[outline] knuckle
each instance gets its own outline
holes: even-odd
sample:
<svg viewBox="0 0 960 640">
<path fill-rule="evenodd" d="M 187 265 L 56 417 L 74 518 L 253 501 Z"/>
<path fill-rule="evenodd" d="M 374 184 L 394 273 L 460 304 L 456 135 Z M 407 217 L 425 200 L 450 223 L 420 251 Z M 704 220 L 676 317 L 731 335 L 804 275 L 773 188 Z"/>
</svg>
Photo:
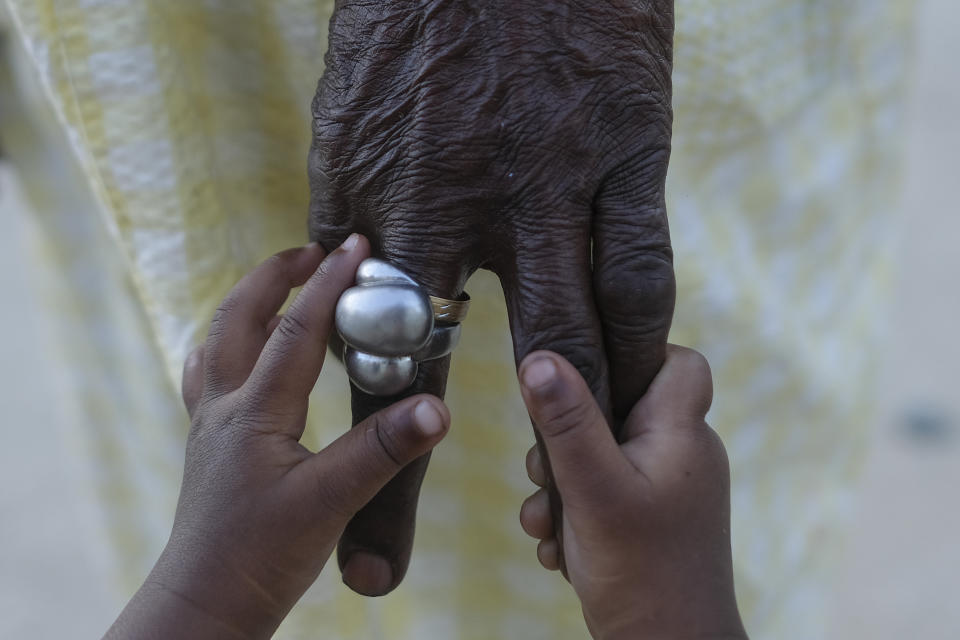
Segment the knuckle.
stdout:
<svg viewBox="0 0 960 640">
<path fill-rule="evenodd" d="M 672 250 L 669 246 L 633 251 L 627 246 L 607 253 L 596 268 L 594 278 L 595 293 L 605 321 L 616 325 L 639 328 L 639 333 L 659 331 L 669 326 L 675 303 L 676 285 L 672 259 Z"/>
<path fill-rule="evenodd" d="M 200 436 L 206 434 L 219 432 L 228 424 L 232 423 L 236 418 L 234 408 L 230 405 L 224 407 L 222 402 L 205 399 L 200 402 L 192 417 L 191 424 L 191 436 Z"/>
<path fill-rule="evenodd" d="M 298 341 L 306 336 L 310 333 L 310 328 L 306 321 L 301 317 L 301 313 L 295 309 L 291 308 L 282 318 L 275 330 L 283 339 L 282 342 L 288 343 Z"/>
<path fill-rule="evenodd" d="M 433 294 L 451 297 L 461 293 L 469 276 L 476 267 L 478 261 L 473 258 L 472 241 L 466 232 L 456 229 L 441 230 L 439 217 L 423 216 L 418 221 L 399 223 L 393 219 L 382 226 L 379 240 L 383 257 L 403 270 Z"/>
<path fill-rule="evenodd" d="M 375 414 L 372 425 L 366 429 L 364 436 L 368 450 L 377 454 L 375 458 L 379 467 L 398 468 L 404 466 L 406 458 L 405 452 L 406 448 L 398 434 L 397 424 L 385 415 Z"/>
<path fill-rule="evenodd" d="M 539 426 L 542 433 L 546 436 L 556 438 L 575 433 L 578 429 L 587 424 L 592 417 L 592 408 L 586 400 L 582 399 L 572 400 L 562 397 L 544 408 L 542 415 L 542 422 Z"/>
<path fill-rule="evenodd" d="M 543 267 L 531 266 L 525 269 L 526 274 L 512 289 L 508 287 L 508 300 L 518 355 L 523 356 L 537 350 L 549 350 L 561 354 L 583 372 L 598 373 L 601 367 L 596 337 L 591 329 L 593 322 L 591 316 L 593 305 L 588 297 L 570 299 L 571 284 L 556 282 L 552 276 L 542 275 Z"/>
<path fill-rule="evenodd" d="M 218 306 L 215 310 L 211 320 L 208 335 L 208 340 L 216 340 L 224 334 L 238 305 L 238 301 L 234 293 L 230 293 Z"/>
<path fill-rule="evenodd" d="M 646 107 L 643 117 L 635 117 L 631 123 L 632 127 L 640 125 L 640 130 L 636 137 L 636 146 L 629 150 L 621 163 L 611 170 L 600 191 L 600 199 L 615 206 L 618 202 L 636 204 L 646 203 L 659 204 L 664 200 L 665 186 L 671 153 L 671 130 L 668 113 L 656 108 Z"/>
<path fill-rule="evenodd" d="M 310 279 L 311 281 L 318 282 L 324 282 L 329 281 L 333 274 L 333 270 L 329 259 L 325 259 L 320 264 Z M 288 311 L 288 314 L 296 309 L 296 304 Z"/>
<path fill-rule="evenodd" d="M 594 205 L 601 218 L 601 230 L 606 227 L 619 236 L 635 237 L 639 229 L 660 244 L 669 244 L 665 205 L 666 181 L 671 152 L 671 126 L 669 113 L 656 106 L 645 106 L 640 115 L 631 115 L 629 111 L 618 112 L 621 118 L 629 117 L 629 121 L 620 123 L 612 130 L 621 139 L 625 131 L 634 131 L 629 137 L 634 141 L 620 152 L 613 154 L 603 168 L 602 178 L 596 191 Z"/>
</svg>

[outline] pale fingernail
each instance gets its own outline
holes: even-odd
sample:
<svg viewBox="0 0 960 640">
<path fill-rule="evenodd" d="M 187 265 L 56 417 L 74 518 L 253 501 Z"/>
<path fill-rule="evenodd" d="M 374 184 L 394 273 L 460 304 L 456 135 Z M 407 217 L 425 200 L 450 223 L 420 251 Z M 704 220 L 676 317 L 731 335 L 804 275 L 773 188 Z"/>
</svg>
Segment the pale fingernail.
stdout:
<svg viewBox="0 0 960 640">
<path fill-rule="evenodd" d="M 359 240 L 359 234 L 352 234 L 343 242 L 342 247 L 345 251 L 351 251 L 357 247 Z"/>
<path fill-rule="evenodd" d="M 308 250 L 313 249 L 319 246 L 319 242 L 315 241 L 311 241 L 303 247 L 303 248 Z"/>
<path fill-rule="evenodd" d="M 545 387 L 551 383 L 556 378 L 557 372 L 556 364 L 548 357 L 544 357 L 534 361 L 524 368 L 523 377 L 523 383 L 529 389 L 533 390 Z"/>
<path fill-rule="evenodd" d="M 415 408 L 413 414 L 415 424 L 422 435 L 429 437 L 433 437 L 441 433 L 444 428 L 444 422 L 443 417 L 430 401 L 422 400 Z"/>
</svg>

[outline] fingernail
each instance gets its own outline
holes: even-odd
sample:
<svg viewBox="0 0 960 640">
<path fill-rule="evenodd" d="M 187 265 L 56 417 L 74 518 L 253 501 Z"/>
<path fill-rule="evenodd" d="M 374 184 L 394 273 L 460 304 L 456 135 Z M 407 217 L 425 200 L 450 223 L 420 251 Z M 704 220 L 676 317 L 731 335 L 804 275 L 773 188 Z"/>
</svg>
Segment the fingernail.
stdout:
<svg viewBox="0 0 960 640">
<path fill-rule="evenodd" d="M 389 591 L 393 585 L 393 572 L 391 566 L 383 557 L 362 551 L 358 551 L 351 554 L 344 567 L 342 579 L 345 584 L 355 591 L 366 596 L 376 596 L 383 595 Z"/>
<path fill-rule="evenodd" d="M 343 242 L 342 247 L 345 251 L 351 251 L 356 248 L 360 238 L 359 234 L 352 234 Z"/>
<path fill-rule="evenodd" d="M 523 373 L 523 381 L 525 386 L 529 389 L 533 390 L 545 387 L 551 383 L 556 377 L 557 373 L 557 369 L 553 361 L 549 357 L 544 357 L 534 361 L 525 367 Z"/>
<path fill-rule="evenodd" d="M 319 242 L 315 241 L 311 241 L 303 247 L 308 250 L 313 249 L 319 246 Z"/>
<path fill-rule="evenodd" d="M 443 417 L 430 401 L 423 400 L 417 404 L 413 412 L 414 422 L 421 434 L 428 437 L 433 437 L 440 434 L 444 428 L 444 422 Z"/>
</svg>

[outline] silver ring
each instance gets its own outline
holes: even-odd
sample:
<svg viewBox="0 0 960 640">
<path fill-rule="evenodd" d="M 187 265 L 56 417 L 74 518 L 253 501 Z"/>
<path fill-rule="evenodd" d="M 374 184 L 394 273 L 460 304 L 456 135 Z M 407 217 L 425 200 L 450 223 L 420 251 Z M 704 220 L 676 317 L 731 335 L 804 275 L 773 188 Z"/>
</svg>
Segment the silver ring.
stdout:
<svg viewBox="0 0 960 640">
<path fill-rule="evenodd" d="M 371 258 L 362 262 L 357 271 L 356 285 L 344 292 L 337 304 L 335 319 L 336 330 L 344 344 L 342 359 L 352 382 L 366 393 L 379 396 L 395 395 L 412 385 L 419 371 L 419 363 L 444 357 L 455 349 L 461 334 L 461 325 L 448 323 L 447 316 L 437 318 L 438 309 L 445 309 L 451 304 L 459 306 L 458 318 L 462 319 L 469 305 L 469 295 L 454 301 L 431 297 L 415 280 L 392 265 L 382 260 Z"/>
</svg>

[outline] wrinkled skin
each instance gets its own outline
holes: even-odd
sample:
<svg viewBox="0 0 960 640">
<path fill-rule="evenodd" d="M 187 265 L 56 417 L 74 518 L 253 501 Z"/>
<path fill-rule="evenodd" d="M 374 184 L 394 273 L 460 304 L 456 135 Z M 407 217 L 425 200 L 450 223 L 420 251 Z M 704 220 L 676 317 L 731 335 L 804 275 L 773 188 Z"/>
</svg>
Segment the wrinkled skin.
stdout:
<svg viewBox="0 0 960 640">
<path fill-rule="evenodd" d="M 480 267 L 496 272 L 504 288 L 517 360 L 533 351 L 547 348 L 571 361 L 586 380 L 612 425 L 620 425 L 662 364 L 674 303 L 675 286 L 664 196 L 672 124 L 671 89 L 673 2 L 668 0 L 338 0 L 332 21 L 327 66 L 314 102 L 314 137 L 309 162 L 311 194 L 310 237 L 331 249 L 353 231 L 367 235 L 375 253 L 399 265 L 436 295 L 453 298 L 461 293 L 469 276 Z M 411 464 L 352 521 L 339 544 L 341 570 L 356 550 L 381 556 L 390 563 L 389 579 L 373 579 L 362 571 L 345 570 L 345 581 L 358 591 L 376 596 L 398 585 L 409 561 L 418 491 L 428 460 Z M 449 359 L 426 364 L 409 393 L 443 394 Z M 354 423 L 389 404 L 353 389 Z"/>
</svg>

